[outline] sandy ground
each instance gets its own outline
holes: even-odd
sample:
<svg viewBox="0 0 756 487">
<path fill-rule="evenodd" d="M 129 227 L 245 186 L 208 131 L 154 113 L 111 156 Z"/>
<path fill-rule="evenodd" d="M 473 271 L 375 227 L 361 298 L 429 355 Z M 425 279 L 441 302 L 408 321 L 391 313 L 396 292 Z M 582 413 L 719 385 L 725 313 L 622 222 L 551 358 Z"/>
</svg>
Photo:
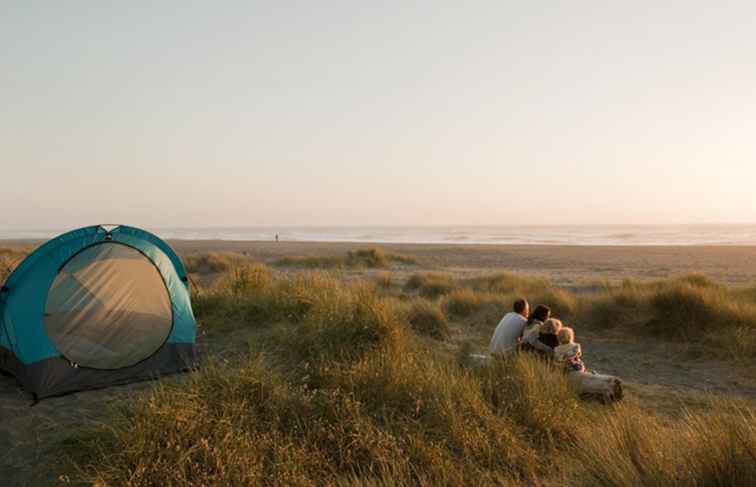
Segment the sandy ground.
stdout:
<svg viewBox="0 0 756 487">
<path fill-rule="evenodd" d="M 427 266 L 459 270 L 468 269 L 481 270 L 506 269 L 524 273 L 544 275 L 561 284 L 591 281 L 616 281 L 631 277 L 649 279 L 696 272 L 705 274 L 715 279 L 731 283 L 756 283 L 756 247 L 660 246 L 650 247 L 600 246 L 553 246 L 380 244 L 387 250 L 416 257 Z M 171 241 L 172 246 L 181 254 L 192 254 L 213 251 L 228 251 L 244 253 L 258 260 L 269 262 L 285 256 L 318 255 L 343 255 L 349 250 L 370 246 L 365 244 L 338 243 L 205 241 Z"/>
<path fill-rule="evenodd" d="M 455 270 L 484 270 L 505 269 L 523 273 L 544 275 L 561 284 L 607 281 L 615 282 L 627 278 L 654 279 L 689 273 L 701 273 L 720 281 L 739 284 L 756 283 L 756 247 L 742 246 L 584 246 L 513 245 L 390 244 L 376 244 L 387 250 L 417 257 L 425 266 Z M 364 243 L 318 242 L 269 242 L 202 240 L 174 240 L 169 242 L 182 256 L 214 251 L 242 253 L 267 263 L 286 256 L 343 256 L 347 251 L 372 246 Z M 0 240 L 0 247 L 19 247 L 32 248 L 40 241 Z"/>
<path fill-rule="evenodd" d="M 545 276 L 564 286 L 601 281 L 617 281 L 627 277 L 648 279 L 695 272 L 723 281 L 736 284 L 756 283 L 756 247 L 592 247 L 400 244 L 380 246 L 387 250 L 417 257 L 421 264 L 418 269 L 443 269 L 459 273 L 477 273 L 496 270 L 507 270 Z M 756 401 L 756 366 L 738 366 L 710 359 L 690 357 L 672 345 L 643 338 L 631 338 L 606 331 L 577 329 L 588 366 L 603 373 L 619 375 L 625 380 L 630 400 L 643 404 L 651 411 L 678 414 L 685 407 L 706 407 L 706 398 L 711 394 Z M 13 378 L 0 375 L 0 486 L 27 485 L 47 485 L 55 480 L 46 476 L 44 465 L 60 455 L 50 448 L 76 426 L 99 418 L 109 404 L 132 400 L 135 394 L 151 387 L 149 383 L 78 393 L 46 400 L 34 405 L 30 397 L 18 388 Z M 183 255 L 220 251 L 240 252 L 260 261 L 271 262 L 286 256 L 342 256 L 349 250 L 369 246 L 364 244 L 325 243 L 196 241 L 173 241 L 172 246 Z M 460 330 L 482 353 L 496 323 L 478 323 L 472 336 Z M 229 341 L 238 342 L 236 337 L 223 337 L 228 339 L 213 345 L 214 353 L 224 353 L 230 350 Z M 0 247 L 33 247 L 36 242 L 0 241 Z"/>
</svg>

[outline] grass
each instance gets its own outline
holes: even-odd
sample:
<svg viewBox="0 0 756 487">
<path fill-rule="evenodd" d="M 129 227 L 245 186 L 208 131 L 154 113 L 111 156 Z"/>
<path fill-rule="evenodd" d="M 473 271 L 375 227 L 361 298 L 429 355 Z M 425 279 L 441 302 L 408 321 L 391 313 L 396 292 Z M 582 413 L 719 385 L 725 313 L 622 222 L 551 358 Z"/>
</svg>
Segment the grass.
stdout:
<svg viewBox="0 0 756 487">
<path fill-rule="evenodd" d="M 212 253 L 185 256 L 183 259 L 187 272 L 197 274 L 211 274 L 227 272 L 249 261 L 249 259 L 241 254 L 226 252 L 210 252 Z"/>
<path fill-rule="evenodd" d="M 507 296 L 503 296 L 488 292 L 477 292 L 467 288 L 463 288 L 454 290 L 445 297 L 442 304 L 447 314 L 452 317 L 457 318 L 465 318 L 477 314 L 483 314 L 484 318 L 490 318 L 497 321 L 504 313 L 510 311 L 512 300 Z"/>
<path fill-rule="evenodd" d="M 27 251 L 15 248 L 0 247 L 0 284 L 4 283 L 7 278 L 17 266 L 21 263 L 28 253 Z"/>
<path fill-rule="evenodd" d="M 413 257 L 396 253 L 388 252 L 379 247 L 370 247 L 370 248 L 351 250 L 344 257 L 334 256 L 301 256 L 285 257 L 276 261 L 274 265 L 278 267 L 289 267 L 313 269 L 356 268 L 389 268 L 394 264 L 413 265 L 417 265 L 418 261 Z"/>
<path fill-rule="evenodd" d="M 629 334 L 644 334 L 682 343 L 687 343 L 705 346 L 717 356 L 745 360 L 756 358 L 756 297 L 751 289 L 731 288 L 714 282 L 702 276 L 695 275 L 645 283 L 627 280 L 619 288 L 609 288 L 606 293 L 584 301 L 580 318 L 593 326 L 621 328 Z"/>
<path fill-rule="evenodd" d="M 449 293 L 457 287 L 455 280 L 449 274 L 441 273 L 434 273 L 426 272 L 424 273 L 417 273 L 410 276 L 405 285 L 405 289 L 409 291 L 415 291 L 422 296 L 433 298 Z"/>
<path fill-rule="evenodd" d="M 424 299 L 414 299 L 407 304 L 406 319 L 412 329 L 421 335 L 425 335 L 438 340 L 444 340 L 450 337 L 450 328 L 446 317 L 439 305 Z"/>
<path fill-rule="evenodd" d="M 525 292 L 578 320 L 625 319 L 632 309 L 646 318 L 627 332 L 656 334 L 665 327 L 656 322 L 682 313 L 681 321 L 715 320 L 720 330 L 750 329 L 751 290 L 733 290 L 695 278 L 649 283 L 628 282 L 596 296 L 579 297 L 536 280 L 495 277 L 461 281 L 445 274 L 414 274 L 405 286 L 419 295 L 404 301 L 384 292 L 375 281 L 346 280 L 321 270 L 276 274 L 261 264 L 245 263 L 231 270 L 194 298 L 196 315 L 212 338 L 244 330 L 249 336 L 248 354 L 225 361 L 211 359 L 185 381 L 164 381 L 142 399 L 111 410 L 103 420 L 79 431 L 64 442 L 65 461 L 55 467 L 75 485 L 507 485 L 681 485 L 744 486 L 756 483 L 756 414 L 752 406 L 713 398 L 707 413 L 688 412 L 677 418 L 653 415 L 632 403 L 609 407 L 579 401 L 560 371 L 525 354 L 474 368 L 462 365 L 427 337 L 446 339 L 452 319 L 485 315 L 487 307 L 506 306 L 512 296 Z M 708 336 L 711 327 L 677 324 L 685 334 L 661 333 L 662 339 L 679 340 Z"/>
</svg>

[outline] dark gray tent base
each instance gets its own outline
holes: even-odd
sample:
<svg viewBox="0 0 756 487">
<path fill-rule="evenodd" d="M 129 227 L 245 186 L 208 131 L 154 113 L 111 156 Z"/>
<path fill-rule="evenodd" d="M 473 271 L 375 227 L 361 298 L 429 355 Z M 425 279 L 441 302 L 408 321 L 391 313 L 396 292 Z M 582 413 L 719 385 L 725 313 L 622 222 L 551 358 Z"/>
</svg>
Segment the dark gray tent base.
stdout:
<svg viewBox="0 0 756 487">
<path fill-rule="evenodd" d="M 197 344 L 187 343 L 170 344 L 166 343 L 152 356 L 133 366 L 114 370 L 102 370 L 72 366 L 68 361 L 60 357 L 53 358 L 26 365 L 23 364 L 8 350 L 0 346 L 0 368 L 14 375 L 19 384 L 38 399 L 74 392 L 101 388 L 157 378 L 161 376 L 189 370 L 196 367 L 198 360 Z"/>
</svg>

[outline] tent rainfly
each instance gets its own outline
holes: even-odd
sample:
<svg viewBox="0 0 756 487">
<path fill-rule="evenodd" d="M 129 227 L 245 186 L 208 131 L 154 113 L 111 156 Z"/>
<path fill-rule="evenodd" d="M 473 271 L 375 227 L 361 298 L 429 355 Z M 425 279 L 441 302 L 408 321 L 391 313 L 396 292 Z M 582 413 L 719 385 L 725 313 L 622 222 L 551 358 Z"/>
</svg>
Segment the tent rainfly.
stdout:
<svg viewBox="0 0 756 487">
<path fill-rule="evenodd" d="M 49 241 L 34 251 L 14 270 L 0 290 L 0 368 L 12 374 L 24 388 L 38 398 L 152 378 L 193 368 L 197 364 L 196 324 L 191 307 L 187 274 L 179 258 L 165 242 L 149 232 L 128 226 L 92 226 L 68 232 Z"/>
</svg>

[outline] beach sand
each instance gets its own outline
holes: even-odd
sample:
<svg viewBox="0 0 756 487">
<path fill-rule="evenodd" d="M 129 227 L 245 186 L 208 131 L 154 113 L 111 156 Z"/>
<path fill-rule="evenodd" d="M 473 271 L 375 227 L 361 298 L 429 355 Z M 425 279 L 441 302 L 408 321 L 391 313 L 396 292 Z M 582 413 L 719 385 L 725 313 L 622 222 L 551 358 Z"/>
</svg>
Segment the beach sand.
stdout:
<svg viewBox="0 0 756 487">
<path fill-rule="evenodd" d="M 595 282 L 618 282 L 625 278 L 654 279 L 698 272 L 716 280 L 732 284 L 756 283 L 756 247 L 750 246 L 583 246 L 517 245 L 427 244 L 380 244 L 337 242 L 292 242 L 204 240 L 170 240 L 169 244 L 181 255 L 192 255 L 213 252 L 232 252 L 244 254 L 256 260 L 271 263 L 284 257 L 303 256 L 343 256 L 350 250 L 374 246 L 417 258 L 424 268 L 444 269 L 457 272 L 478 272 L 505 270 L 545 277 L 560 285 L 581 284 Z M 0 240 L 0 247 L 32 249 L 42 241 Z"/>
<path fill-rule="evenodd" d="M 415 244 L 373 244 L 390 251 L 416 257 L 427 267 L 460 271 L 508 270 L 521 273 L 541 275 L 563 285 L 578 283 L 610 281 L 616 282 L 626 278 L 655 279 L 683 274 L 700 273 L 717 280 L 733 284 L 745 284 L 756 281 L 756 247 L 733 246 L 608 246 L 480 245 Z M 169 242 L 180 254 L 187 255 L 218 251 L 238 252 L 268 263 L 284 257 L 299 256 L 343 256 L 347 251 L 372 246 L 365 243 L 305 242 L 192 241 L 179 240 Z"/>
</svg>

